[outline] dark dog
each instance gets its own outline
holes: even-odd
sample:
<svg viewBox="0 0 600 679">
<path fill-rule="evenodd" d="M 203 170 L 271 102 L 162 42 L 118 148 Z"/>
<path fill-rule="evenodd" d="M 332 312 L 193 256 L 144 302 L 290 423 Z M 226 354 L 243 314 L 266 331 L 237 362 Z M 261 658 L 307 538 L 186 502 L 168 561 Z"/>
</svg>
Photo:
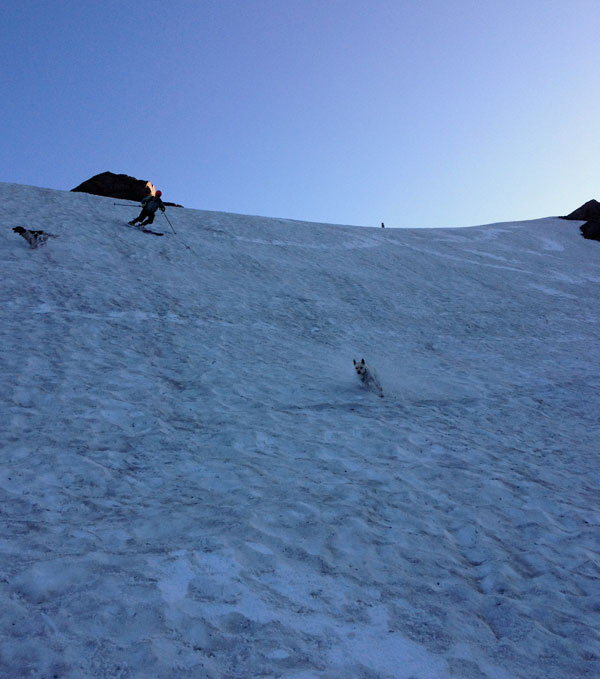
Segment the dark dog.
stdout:
<svg viewBox="0 0 600 679">
<path fill-rule="evenodd" d="M 22 236 L 28 243 L 32 249 L 34 249 L 44 244 L 50 238 L 55 238 L 59 236 L 47 233 L 41 230 L 30 230 L 20 226 L 12 228 L 14 232 Z"/>
</svg>

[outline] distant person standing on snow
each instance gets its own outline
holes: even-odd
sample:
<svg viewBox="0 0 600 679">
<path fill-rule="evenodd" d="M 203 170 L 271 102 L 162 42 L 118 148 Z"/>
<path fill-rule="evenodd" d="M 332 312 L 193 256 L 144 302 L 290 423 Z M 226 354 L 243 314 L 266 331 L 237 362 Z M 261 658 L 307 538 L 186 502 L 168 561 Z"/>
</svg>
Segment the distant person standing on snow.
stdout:
<svg viewBox="0 0 600 679">
<path fill-rule="evenodd" d="M 156 210 L 159 209 L 164 213 L 165 211 L 165 207 L 161 199 L 162 193 L 159 189 L 154 195 L 149 195 L 142 199 L 141 203 L 142 205 L 142 209 L 139 216 L 135 219 L 127 223 L 133 226 L 139 221 L 142 227 L 153 223 Z"/>
</svg>

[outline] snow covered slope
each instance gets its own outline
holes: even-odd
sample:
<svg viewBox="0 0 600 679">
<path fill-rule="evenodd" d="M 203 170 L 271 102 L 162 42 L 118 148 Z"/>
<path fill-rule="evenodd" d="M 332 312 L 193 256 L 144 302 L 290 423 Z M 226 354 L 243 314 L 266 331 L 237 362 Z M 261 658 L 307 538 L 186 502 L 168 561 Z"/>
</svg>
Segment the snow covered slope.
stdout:
<svg viewBox="0 0 600 679">
<path fill-rule="evenodd" d="M 468 679 L 600 677 L 598 620 L 600 587 L 598 426 L 600 375 L 600 245 L 581 238 L 576 224 L 553 219 L 459 229 L 389 230 L 326 225 L 189 210 L 168 210 L 176 235 L 161 215 L 155 223 L 166 236 L 147 236 L 124 225 L 139 209 L 115 206 L 112 199 L 5 184 L 1 186 L 1 464 L 0 677 L 119 678 Z M 363 357 L 378 371 L 386 398 L 361 388 L 351 360 Z M 60 235 L 36 251 L 10 230 L 19 224 Z"/>
</svg>

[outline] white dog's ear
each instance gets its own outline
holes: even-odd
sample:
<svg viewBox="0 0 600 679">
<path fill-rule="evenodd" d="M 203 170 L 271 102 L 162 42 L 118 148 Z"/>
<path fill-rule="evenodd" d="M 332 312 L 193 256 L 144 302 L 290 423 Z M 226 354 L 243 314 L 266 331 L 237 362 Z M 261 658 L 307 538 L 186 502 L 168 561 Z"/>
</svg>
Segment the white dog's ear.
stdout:
<svg viewBox="0 0 600 679">
<path fill-rule="evenodd" d="M 355 359 L 353 359 L 353 364 L 356 365 L 357 365 L 357 363 Z"/>
<path fill-rule="evenodd" d="M 364 366 L 365 362 L 364 358 L 363 357 L 361 360 L 361 364 L 363 364 Z"/>
</svg>

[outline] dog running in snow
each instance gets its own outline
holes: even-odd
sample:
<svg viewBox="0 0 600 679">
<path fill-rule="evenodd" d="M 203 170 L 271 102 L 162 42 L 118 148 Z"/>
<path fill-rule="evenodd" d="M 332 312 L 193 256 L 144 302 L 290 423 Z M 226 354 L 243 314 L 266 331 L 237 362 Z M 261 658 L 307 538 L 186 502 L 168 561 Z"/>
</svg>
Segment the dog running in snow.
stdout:
<svg viewBox="0 0 600 679">
<path fill-rule="evenodd" d="M 30 230 L 20 226 L 12 228 L 14 232 L 20 235 L 25 239 L 32 249 L 34 249 L 43 244 L 50 238 L 55 238 L 59 236 L 47 233 L 41 230 Z"/>
<path fill-rule="evenodd" d="M 357 374 L 361 381 L 366 387 L 375 389 L 378 393 L 379 396 L 383 398 L 383 390 L 374 372 L 365 362 L 363 357 L 359 363 L 354 358 L 353 360 L 354 366 Z"/>
</svg>

